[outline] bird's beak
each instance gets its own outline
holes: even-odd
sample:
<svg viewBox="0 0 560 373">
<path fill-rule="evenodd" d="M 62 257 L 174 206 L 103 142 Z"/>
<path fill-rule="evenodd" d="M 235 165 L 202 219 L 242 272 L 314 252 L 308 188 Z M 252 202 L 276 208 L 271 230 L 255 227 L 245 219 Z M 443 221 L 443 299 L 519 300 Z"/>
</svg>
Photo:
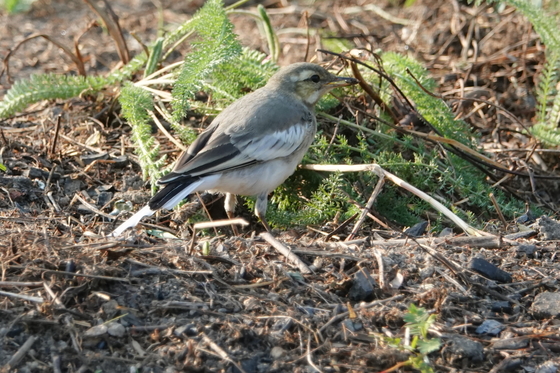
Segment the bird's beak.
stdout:
<svg viewBox="0 0 560 373">
<path fill-rule="evenodd" d="M 333 80 L 327 83 L 326 86 L 330 88 L 342 87 L 347 86 L 353 85 L 358 83 L 358 80 L 353 78 L 345 77 L 333 76 Z"/>
</svg>

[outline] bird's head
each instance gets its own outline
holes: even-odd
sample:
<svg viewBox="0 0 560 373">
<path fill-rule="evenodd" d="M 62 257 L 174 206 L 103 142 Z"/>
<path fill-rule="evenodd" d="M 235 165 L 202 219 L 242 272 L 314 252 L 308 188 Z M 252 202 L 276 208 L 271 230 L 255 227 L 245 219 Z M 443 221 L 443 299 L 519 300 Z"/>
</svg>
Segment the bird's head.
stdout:
<svg viewBox="0 0 560 373">
<path fill-rule="evenodd" d="M 267 85 L 274 89 L 280 89 L 291 94 L 295 94 L 300 99 L 308 106 L 312 106 L 326 93 L 333 88 L 355 84 L 358 82 L 355 78 L 341 77 L 332 74 L 322 67 L 318 65 L 310 63 L 297 63 L 285 67 L 279 70 L 269 81 Z"/>
</svg>

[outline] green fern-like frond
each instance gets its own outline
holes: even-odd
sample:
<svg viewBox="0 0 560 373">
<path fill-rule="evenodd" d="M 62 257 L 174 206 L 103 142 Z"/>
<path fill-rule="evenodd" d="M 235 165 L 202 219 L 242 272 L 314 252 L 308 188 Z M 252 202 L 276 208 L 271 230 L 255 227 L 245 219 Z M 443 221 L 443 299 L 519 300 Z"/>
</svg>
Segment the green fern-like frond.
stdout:
<svg viewBox="0 0 560 373">
<path fill-rule="evenodd" d="M 547 122 L 547 113 L 549 112 L 550 104 L 558 94 L 556 87 L 559 79 L 560 57 L 560 51 L 548 50 L 546 54 L 546 61 L 539 77 L 539 82 L 537 86 L 536 91 L 538 101 L 537 116 L 537 123 L 543 123 Z"/>
<path fill-rule="evenodd" d="M 154 191 L 156 186 L 155 182 L 162 176 L 162 168 L 165 163 L 165 156 L 158 158 L 160 148 L 152 134 L 151 118 L 148 112 L 153 110 L 153 100 L 150 93 L 145 90 L 128 82 L 123 88 L 119 97 L 119 101 L 122 108 L 122 114 L 126 119 L 132 129 L 132 139 L 136 145 L 135 151 L 138 156 L 140 161 L 144 179 L 150 178 L 152 185 Z"/>
<path fill-rule="evenodd" d="M 7 92 L 4 98 L 0 103 L 0 118 L 4 118 L 24 109 L 32 103 L 49 99 L 65 99 L 77 96 L 81 94 L 95 92 L 103 88 L 107 84 L 108 79 L 100 77 L 93 77 L 73 76 L 49 74 L 33 75 L 30 78 L 18 80 Z"/>
<path fill-rule="evenodd" d="M 220 0 L 210 0 L 194 16 L 189 25 L 201 39 L 192 43 L 192 51 L 187 55 L 172 92 L 173 96 L 172 104 L 174 117 L 177 121 L 184 116 L 189 106 L 188 102 L 202 86 L 201 82 L 205 79 L 221 64 L 240 54 L 241 48 L 233 31 L 233 26 L 227 17 L 226 13 Z"/>
<path fill-rule="evenodd" d="M 420 114 L 446 137 L 456 140 L 466 145 L 473 145 L 474 134 L 470 130 L 467 124 L 463 121 L 456 120 L 453 113 L 444 101 L 425 92 L 407 72 L 408 69 L 424 88 L 430 91 L 434 89 L 435 85 L 435 81 L 428 76 L 428 71 L 417 61 L 412 58 L 394 53 L 385 53 L 383 56 L 383 66 L 385 70 L 394 80 L 408 98 L 412 100 Z"/>
<path fill-rule="evenodd" d="M 213 93 L 213 100 L 226 99 L 226 104 L 233 100 L 241 97 L 249 91 L 253 91 L 265 85 L 269 77 L 273 75 L 278 69 L 277 65 L 266 59 L 266 55 L 257 51 L 247 48 L 243 48 L 242 53 L 236 58 L 231 59 L 217 67 L 210 78 L 206 79 L 202 83 L 206 89 Z"/>
</svg>

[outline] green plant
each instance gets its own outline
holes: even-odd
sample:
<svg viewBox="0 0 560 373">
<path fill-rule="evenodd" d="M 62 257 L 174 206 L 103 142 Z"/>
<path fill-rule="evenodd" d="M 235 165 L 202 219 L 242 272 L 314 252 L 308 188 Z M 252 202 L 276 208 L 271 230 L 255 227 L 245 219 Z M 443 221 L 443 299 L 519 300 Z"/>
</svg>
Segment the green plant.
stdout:
<svg viewBox="0 0 560 373">
<path fill-rule="evenodd" d="M 24 12 L 28 11 L 31 7 L 32 3 L 33 3 L 37 0 L 0 0 L 0 6 L 5 9 L 6 9 L 8 13 L 17 13 Z"/>
<path fill-rule="evenodd" d="M 552 15 L 554 13 L 545 11 L 543 3 L 540 6 L 535 2 L 523 0 L 487 0 L 488 3 L 508 4 L 514 7 L 525 16 L 526 16 L 541 39 L 546 46 L 546 61 L 539 77 L 539 82 L 536 90 L 538 106 L 537 110 L 536 123 L 528 130 L 531 134 L 544 143 L 551 146 L 556 146 L 560 145 L 560 131 L 558 124 L 560 120 L 560 94 L 557 88 L 560 78 L 560 22 L 558 18 Z M 558 4 L 551 2 L 547 7 L 554 7 L 558 8 Z M 479 5 L 483 0 L 478 0 L 474 2 Z"/>
<path fill-rule="evenodd" d="M 434 371 L 430 363 L 428 355 L 432 352 L 439 350 L 441 346 L 441 342 L 439 338 L 431 338 L 427 335 L 429 329 L 436 319 L 436 315 L 430 314 L 423 308 L 418 308 L 412 303 L 402 319 L 406 322 L 405 327 L 409 329 L 411 339 L 409 344 L 405 344 L 402 338 L 392 338 L 384 337 L 385 342 L 390 346 L 402 350 L 409 351 L 411 354 L 407 361 L 399 363 L 391 368 L 383 372 L 391 372 L 403 366 L 409 366 L 423 373 L 433 373 Z"/>
</svg>

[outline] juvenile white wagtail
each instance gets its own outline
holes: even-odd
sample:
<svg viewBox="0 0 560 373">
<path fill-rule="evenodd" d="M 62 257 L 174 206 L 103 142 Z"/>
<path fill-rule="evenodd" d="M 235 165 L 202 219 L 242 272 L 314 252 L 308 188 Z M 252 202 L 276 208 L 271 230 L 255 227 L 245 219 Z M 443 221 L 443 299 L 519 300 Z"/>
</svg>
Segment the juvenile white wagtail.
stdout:
<svg viewBox="0 0 560 373">
<path fill-rule="evenodd" d="M 316 133 L 316 120 L 313 108 L 319 98 L 332 88 L 356 84 L 357 79 L 335 76 L 320 66 L 309 63 L 296 63 L 283 68 L 273 75 L 265 86 L 239 99 L 222 111 L 178 159 L 172 172 L 161 178 L 157 183 L 164 187 L 151 199 L 147 205 L 115 229 L 112 235 L 119 236 L 127 228 L 136 226 L 143 217 L 151 215 L 160 208 L 171 209 L 189 195 L 197 191 L 226 192 L 225 209 L 231 219 L 236 203 L 236 195 L 256 196 L 255 214 L 259 217 L 266 229 L 270 230 L 265 218 L 268 194 L 272 191 L 293 173 L 313 141 Z"/>
</svg>

